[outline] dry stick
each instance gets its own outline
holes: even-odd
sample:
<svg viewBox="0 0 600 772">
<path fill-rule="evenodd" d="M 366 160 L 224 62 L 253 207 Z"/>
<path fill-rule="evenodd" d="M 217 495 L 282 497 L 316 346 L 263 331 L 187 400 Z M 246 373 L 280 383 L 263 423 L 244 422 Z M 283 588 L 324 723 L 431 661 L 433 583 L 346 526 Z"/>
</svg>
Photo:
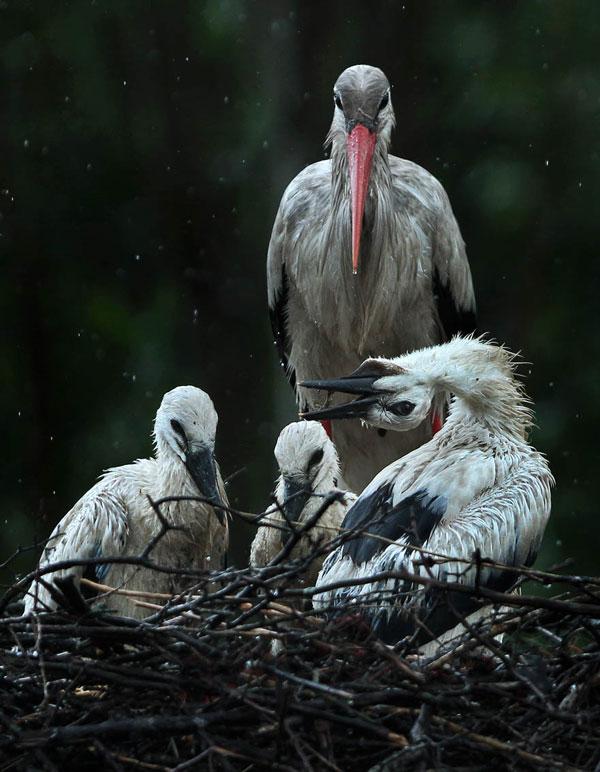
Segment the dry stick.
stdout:
<svg viewBox="0 0 600 772">
<path fill-rule="evenodd" d="M 92 737 L 118 737 L 138 734 L 142 735 L 163 732 L 175 734 L 184 734 L 206 728 L 215 722 L 228 721 L 248 721 L 248 712 L 244 709 L 234 709 L 229 711 L 222 711 L 195 716 L 167 715 L 129 719 L 110 719 L 96 724 L 74 725 L 33 732 L 24 732 L 16 743 L 16 747 L 42 747 L 53 744 L 67 744 L 80 741 Z"/>
<path fill-rule="evenodd" d="M 442 667 L 457 657 L 479 646 L 481 642 L 470 639 L 453 647 L 454 648 L 427 662 L 423 667 L 429 671 Z M 491 635 L 495 636 L 515 628 L 522 624 L 525 615 L 534 615 L 536 611 L 520 611 L 515 617 L 503 622 L 497 622 L 492 625 L 490 632 Z M 442 645 L 444 649 L 447 647 Z"/>
<path fill-rule="evenodd" d="M 405 676 L 410 680 L 419 685 L 426 683 L 426 677 L 421 673 L 412 668 L 399 656 L 389 647 L 379 641 L 375 641 L 374 644 L 375 651 L 387 659 Z"/>
<path fill-rule="evenodd" d="M 584 772 L 578 768 L 563 764 L 549 757 L 536 754 L 523 750 L 517 746 L 494 738 L 467 730 L 459 724 L 453 721 L 437 716 L 432 716 L 432 722 L 445 726 L 455 733 L 460 734 L 477 743 L 487 747 L 510 755 L 514 754 L 525 761 L 537 764 L 546 769 L 558 767 L 573 772 Z"/>
<path fill-rule="evenodd" d="M 353 699 L 354 694 L 350 692 L 338 689 L 322 684 L 302 678 L 271 665 L 266 662 L 254 661 L 251 666 L 267 671 L 283 679 L 287 680 L 314 691 L 324 692 L 329 695 L 348 700 Z"/>
<path fill-rule="evenodd" d="M 178 596 L 168 593 L 161 593 L 138 590 L 129 590 L 121 588 L 117 588 L 90 580 L 86 578 L 82 578 L 79 582 L 83 585 L 100 592 L 122 595 L 132 597 L 141 597 L 168 600 Z"/>
<path fill-rule="evenodd" d="M 321 718 L 325 720 L 340 724 L 371 733 L 397 746 L 405 747 L 409 744 L 407 738 L 403 735 L 393 732 L 375 724 L 362 720 L 327 711 L 316 707 L 310 703 L 305 705 L 301 703 L 289 703 L 289 708 L 299 713 L 314 718 Z"/>
<path fill-rule="evenodd" d="M 429 719 L 434 723 L 448 728 L 453 732 L 465 737 L 479 745 L 492 750 L 511 755 L 516 755 L 523 760 L 548 769 L 557 768 L 563 769 L 569 772 L 584 772 L 581 769 L 558 762 L 550 757 L 544 756 L 526 751 L 513 744 L 499 740 L 493 737 L 469 731 L 456 722 L 433 714 Z M 404 707 L 399 707 L 394 709 L 390 715 L 419 715 L 420 709 Z"/>
<path fill-rule="evenodd" d="M 162 765 L 153 764 L 149 762 L 143 762 L 136 759 L 132 757 L 123 755 L 115 755 L 114 757 L 116 760 L 121 761 L 132 766 L 138 767 L 142 769 L 156 770 L 160 770 L 162 772 L 171 772 L 171 767 L 167 767 Z"/>
</svg>

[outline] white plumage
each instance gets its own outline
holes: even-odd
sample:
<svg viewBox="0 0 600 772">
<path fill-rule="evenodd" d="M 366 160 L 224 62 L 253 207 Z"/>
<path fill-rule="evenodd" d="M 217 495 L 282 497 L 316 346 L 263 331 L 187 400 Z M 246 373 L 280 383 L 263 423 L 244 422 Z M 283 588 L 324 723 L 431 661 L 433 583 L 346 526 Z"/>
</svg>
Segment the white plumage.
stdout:
<svg viewBox="0 0 600 772">
<path fill-rule="evenodd" d="M 465 564 L 478 550 L 482 558 L 513 566 L 533 564 L 550 512 L 550 491 L 554 482 L 546 460 L 525 440 L 532 418 L 522 386 L 514 375 L 514 356 L 504 348 L 479 339 L 456 338 L 446 344 L 417 351 L 395 359 L 368 359 L 352 376 L 334 381 L 305 384 L 360 395 L 354 402 L 315 414 L 326 418 L 330 412 L 364 418 L 371 426 L 405 431 L 424 419 L 434 404 L 453 395 L 448 416 L 442 429 L 426 444 L 387 467 L 373 479 L 346 516 L 342 528 L 364 531 L 328 555 L 316 585 L 368 577 L 381 571 L 406 569 L 411 573 L 472 585 L 476 579 L 476 568 Z M 318 607 L 353 602 L 371 604 L 365 611 L 376 632 L 389 644 L 414 633 L 419 644 L 448 633 L 456 624 L 457 616 L 441 593 L 401 580 L 386 580 L 325 591 L 314 600 Z M 478 579 L 481 586 L 510 591 L 516 576 L 512 572 L 482 568 Z M 481 605 L 457 592 L 451 596 L 452 605 L 465 617 Z M 450 557 L 448 561 L 425 565 L 419 548 Z"/>
<path fill-rule="evenodd" d="M 64 560 L 114 556 L 139 556 L 151 540 L 160 530 L 160 523 L 148 499 L 155 501 L 165 496 L 199 496 L 227 506 L 227 501 L 220 473 L 214 457 L 215 436 L 218 418 L 212 402 L 206 393 L 192 386 L 180 386 L 165 394 L 155 419 L 154 432 L 156 458 L 142 459 L 131 464 L 110 469 L 75 505 L 56 526 L 40 559 L 40 568 Z M 228 541 L 227 520 L 222 510 L 204 503 L 186 501 L 166 503 L 160 508 L 169 523 L 182 529 L 168 531 L 151 551 L 149 559 L 161 566 L 199 570 L 221 568 Z M 147 591 L 177 593 L 193 583 L 193 579 L 124 564 L 103 564 L 96 567 L 90 577 L 114 587 Z M 55 608 L 56 604 L 47 589 L 34 580 L 25 599 L 25 612 Z M 109 608 L 119 613 L 139 618 L 148 614 L 125 595 L 114 594 L 102 600 Z M 78 580 L 87 574 L 82 566 L 43 575 L 44 581 L 51 583 L 54 577 L 72 575 Z"/>
<path fill-rule="evenodd" d="M 272 232 L 267 259 L 268 299 L 274 335 L 281 360 L 292 386 L 303 380 L 329 378 L 354 369 L 369 355 L 389 356 L 442 342 L 458 332 L 471 333 L 475 326 L 475 302 L 471 274 L 462 238 L 447 195 L 440 182 L 422 167 L 388 153 L 394 118 L 388 79 L 380 69 L 358 64 L 342 72 L 334 88 L 334 114 L 328 137 L 332 158 L 308 166 L 289 184 L 282 198 Z M 430 439 L 432 432 L 431 422 L 423 422 L 407 433 L 382 435 L 357 423 L 333 424 L 333 437 L 341 460 L 343 481 L 357 493 L 387 464 Z M 297 388 L 298 401 L 302 409 L 322 406 L 324 395 Z M 372 161 L 360 162 L 361 146 L 373 152 Z M 360 256 L 360 267 L 353 274 L 353 260 Z"/>
<path fill-rule="evenodd" d="M 323 513 L 318 522 L 300 540 L 291 552 L 289 560 L 308 558 L 317 548 L 333 540 L 349 506 L 356 500 L 355 494 L 338 490 L 339 463 L 336 450 L 321 424 L 311 421 L 302 421 L 289 424 L 280 433 L 274 452 L 280 472 L 275 491 L 276 505 L 268 509 L 263 520 L 277 527 L 260 526 L 251 545 L 250 564 L 259 567 L 266 565 L 280 552 L 290 535 L 283 513 L 297 528 L 308 522 L 323 505 L 325 496 L 336 492 L 340 494 L 340 500 L 332 502 Z M 304 572 L 303 579 L 309 585 L 313 585 L 324 560 L 320 557 L 313 560 Z"/>
</svg>

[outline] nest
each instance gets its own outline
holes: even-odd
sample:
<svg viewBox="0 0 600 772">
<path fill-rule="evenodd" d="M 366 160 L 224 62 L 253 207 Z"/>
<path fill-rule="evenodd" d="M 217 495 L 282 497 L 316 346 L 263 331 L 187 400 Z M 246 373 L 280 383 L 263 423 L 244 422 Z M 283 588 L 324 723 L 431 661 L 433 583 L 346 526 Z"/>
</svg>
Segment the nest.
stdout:
<svg viewBox="0 0 600 772">
<path fill-rule="evenodd" d="M 190 594 L 174 597 L 135 594 L 151 615 L 142 622 L 110 614 L 110 593 L 104 607 L 88 604 L 72 581 L 61 582 L 58 611 L 21 618 L 17 598 L 32 576 L 15 583 L 0 603 L 0 770 L 110 769 L 115 770 L 368 770 L 380 772 L 402 769 L 596 769 L 600 763 L 600 579 L 529 570 L 520 572 L 531 583 L 561 588 L 560 596 L 490 593 L 482 588 L 465 590 L 483 601 L 496 603 L 503 611 L 470 626 L 458 641 L 428 657 L 410 653 L 410 640 L 392 648 L 378 641 L 353 607 L 334 616 L 315 613 L 307 602 L 313 590 L 297 586 L 303 562 L 289 562 L 289 544 L 272 564 L 260 570 L 236 569 L 190 577 Z M 110 589 L 84 580 L 82 589 L 104 592 Z"/>
</svg>

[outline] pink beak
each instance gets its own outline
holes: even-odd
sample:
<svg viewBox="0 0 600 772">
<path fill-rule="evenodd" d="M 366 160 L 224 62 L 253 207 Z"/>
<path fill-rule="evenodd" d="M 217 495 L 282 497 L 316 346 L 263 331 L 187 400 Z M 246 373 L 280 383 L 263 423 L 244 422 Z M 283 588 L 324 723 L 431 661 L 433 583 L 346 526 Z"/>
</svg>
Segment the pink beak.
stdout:
<svg viewBox="0 0 600 772">
<path fill-rule="evenodd" d="M 352 268 L 354 276 L 358 273 L 360 245 L 364 211 L 377 135 L 362 124 L 357 124 L 347 137 L 347 153 L 349 169 L 351 190 L 352 247 Z"/>
</svg>

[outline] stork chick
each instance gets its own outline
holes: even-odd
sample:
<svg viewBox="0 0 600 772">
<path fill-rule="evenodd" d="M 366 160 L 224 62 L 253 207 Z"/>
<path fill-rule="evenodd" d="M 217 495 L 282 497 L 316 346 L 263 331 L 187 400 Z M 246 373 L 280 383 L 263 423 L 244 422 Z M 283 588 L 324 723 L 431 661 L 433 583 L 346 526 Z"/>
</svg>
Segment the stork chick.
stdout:
<svg viewBox="0 0 600 772">
<path fill-rule="evenodd" d="M 318 522 L 303 535 L 290 554 L 289 559 L 294 560 L 309 557 L 318 547 L 334 539 L 348 508 L 357 499 L 353 493 L 338 491 L 339 462 L 335 447 L 320 423 L 312 421 L 300 421 L 288 425 L 280 433 L 274 451 L 280 472 L 275 491 L 276 506 L 266 511 L 264 519 L 265 524 L 260 526 L 251 545 L 250 564 L 259 567 L 266 565 L 280 552 L 290 535 L 287 521 L 297 528 L 311 520 L 323 505 L 325 496 L 334 492 L 340 492 L 340 500 L 332 502 L 323 513 Z M 323 557 L 315 557 L 302 577 L 310 585 L 314 584 L 323 561 Z"/>
<path fill-rule="evenodd" d="M 192 386 L 180 386 L 166 393 L 156 415 L 154 426 L 155 457 L 110 469 L 74 506 L 56 526 L 40 559 L 39 568 L 64 560 L 124 556 L 139 556 L 160 531 L 161 525 L 150 502 L 169 496 L 194 496 L 204 498 L 218 506 L 194 501 L 171 502 L 161 507 L 162 515 L 177 529 L 167 531 L 150 552 L 149 559 L 163 567 L 199 570 L 221 567 L 228 542 L 228 525 L 222 506 L 228 506 L 220 472 L 214 456 L 215 436 L 218 418 L 212 402 L 206 393 Z M 88 568 L 76 567 L 45 574 L 42 579 L 51 585 L 52 579 L 72 575 L 78 581 L 83 576 L 115 587 L 150 592 L 179 593 L 192 583 L 192 579 L 125 564 L 109 563 Z M 57 604 L 42 583 L 34 580 L 25 599 L 25 611 L 53 609 Z M 103 601 L 117 613 L 139 618 L 148 614 L 128 596 L 113 594 Z"/>
<path fill-rule="evenodd" d="M 308 414 L 308 418 L 359 418 L 376 427 L 406 432 L 427 418 L 432 408 L 453 395 L 445 425 L 428 443 L 390 465 L 372 480 L 345 517 L 341 528 L 360 531 L 326 558 L 316 586 L 365 578 L 384 571 L 402 571 L 452 582 L 510 592 L 516 573 L 468 564 L 476 552 L 484 559 L 511 566 L 530 566 L 535 559 L 550 512 L 550 491 L 554 481 L 545 458 L 525 440 L 533 417 L 522 386 L 515 376 L 515 357 L 506 349 L 480 339 L 458 337 L 445 344 L 417 351 L 392 359 L 369 359 L 349 377 L 329 381 L 305 382 L 304 386 L 359 395 L 355 401 Z M 314 602 L 321 607 L 352 602 L 369 605 L 364 611 L 376 633 L 387 643 L 395 643 L 410 634 L 416 644 L 454 636 L 457 620 L 479 610 L 482 604 L 466 594 L 443 592 L 401 579 L 391 579 L 323 591 Z M 428 553 L 451 557 L 445 561 L 427 561 Z"/>
<path fill-rule="evenodd" d="M 343 71 L 333 89 L 333 117 L 326 143 L 331 146 L 331 158 L 310 165 L 294 178 L 284 192 L 274 224 L 267 257 L 268 302 L 275 341 L 283 366 L 302 410 L 323 407 L 325 395 L 298 387 L 298 382 L 308 379 L 325 379 L 355 369 L 368 355 L 390 356 L 445 341 L 458 332 L 471 333 L 475 326 L 475 300 L 470 270 L 461 234 L 447 195 L 440 182 L 422 167 L 388 153 L 395 120 L 389 80 L 379 68 L 359 64 Z M 401 434 L 378 432 L 356 423 L 333 423 L 333 435 L 340 458 L 343 481 L 357 493 L 386 465 L 430 439 L 434 422 L 438 426 L 439 415 Z"/>
</svg>

